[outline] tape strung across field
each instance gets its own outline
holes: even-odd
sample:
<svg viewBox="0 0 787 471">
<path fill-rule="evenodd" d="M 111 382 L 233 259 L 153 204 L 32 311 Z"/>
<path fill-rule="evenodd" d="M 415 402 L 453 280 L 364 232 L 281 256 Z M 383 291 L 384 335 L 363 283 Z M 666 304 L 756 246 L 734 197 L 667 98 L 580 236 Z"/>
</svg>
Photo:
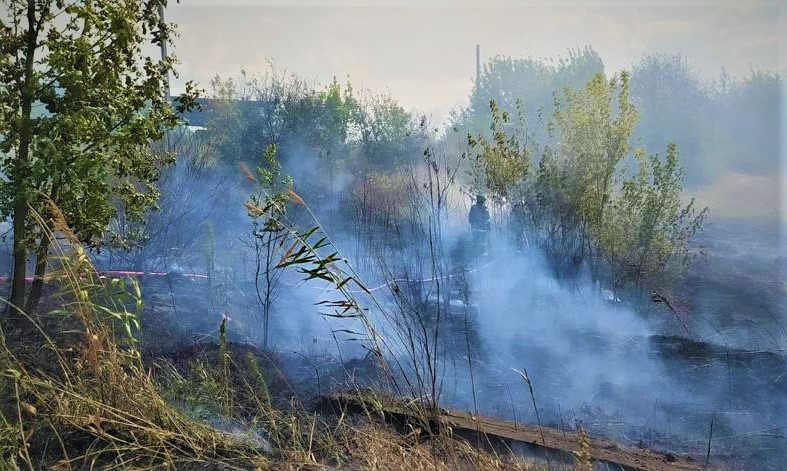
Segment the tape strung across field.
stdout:
<svg viewBox="0 0 787 471">
<path fill-rule="evenodd" d="M 110 276 L 127 276 L 140 277 L 144 276 L 159 277 L 171 276 L 171 272 L 146 272 L 138 271 L 116 270 L 107 270 L 105 271 L 97 271 L 98 275 L 103 277 Z M 177 273 L 177 275 L 188 278 L 205 279 L 209 278 L 208 275 L 193 273 Z M 9 275 L 2 275 L 0 278 L 0 283 L 5 283 L 9 281 L 10 277 Z M 34 281 L 35 277 L 29 276 L 25 278 L 26 283 Z"/>
<path fill-rule="evenodd" d="M 494 264 L 497 260 L 493 260 L 483 265 L 475 268 L 463 270 L 449 274 L 428 278 L 420 279 L 398 278 L 390 280 L 380 285 L 366 290 L 369 292 L 374 292 L 389 286 L 404 283 L 426 283 L 444 279 L 448 279 L 484 270 Z M 145 277 L 167 277 L 174 274 L 171 272 L 152 272 L 121 270 L 103 270 L 96 272 L 101 276 L 122 276 Z M 173 273 L 177 276 L 195 279 L 207 279 L 210 277 L 206 274 L 194 273 Z M 6 283 L 10 280 L 10 275 L 2 275 L 0 278 L 0 283 Z M 32 282 L 35 277 L 29 276 L 25 278 L 25 282 Z M 352 292 L 363 293 L 366 291 L 360 290 L 349 290 Z M 327 287 L 313 287 L 317 289 L 323 290 Z M 288 284 L 291 286 L 298 286 L 295 284 Z"/>
</svg>

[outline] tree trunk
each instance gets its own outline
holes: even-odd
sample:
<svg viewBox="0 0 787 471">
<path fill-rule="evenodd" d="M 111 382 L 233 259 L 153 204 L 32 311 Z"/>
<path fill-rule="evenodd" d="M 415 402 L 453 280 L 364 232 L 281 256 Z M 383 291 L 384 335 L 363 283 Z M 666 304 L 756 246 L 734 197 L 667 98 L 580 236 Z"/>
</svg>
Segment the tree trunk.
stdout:
<svg viewBox="0 0 787 471">
<path fill-rule="evenodd" d="M 44 276 L 46 273 L 48 252 L 51 242 L 47 236 L 42 234 L 36 254 L 35 276 L 29 293 L 25 309 L 28 314 L 32 314 L 36 312 L 40 300 L 43 292 L 44 282 Z"/>
<path fill-rule="evenodd" d="M 35 54 L 38 37 L 38 26 L 36 22 L 36 4 L 34 0 L 28 0 L 27 13 L 27 23 L 28 29 L 25 35 L 25 61 L 24 80 L 20 88 L 21 115 L 19 125 L 19 146 L 13 173 L 13 181 L 16 191 L 13 218 L 13 269 L 11 287 L 7 312 L 12 313 L 21 308 L 25 298 L 25 287 L 27 252 L 25 241 L 27 234 L 27 221 L 29 212 L 26 191 L 30 153 L 30 149 L 33 137 L 33 123 L 31 119 L 31 114 L 35 91 Z"/>
<path fill-rule="evenodd" d="M 26 234 L 26 229 L 24 221 L 27 219 L 27 207 L 26 202 L 21 197 L 17 197 L 17 202 L 15 206 L 13 218 L 13 267 L 11 285 L 11 289 L 9 297 L 8 313 L 12 314 L 23 307 L 25 292 L 27 251 L 23 240 Z"/>
</svg>

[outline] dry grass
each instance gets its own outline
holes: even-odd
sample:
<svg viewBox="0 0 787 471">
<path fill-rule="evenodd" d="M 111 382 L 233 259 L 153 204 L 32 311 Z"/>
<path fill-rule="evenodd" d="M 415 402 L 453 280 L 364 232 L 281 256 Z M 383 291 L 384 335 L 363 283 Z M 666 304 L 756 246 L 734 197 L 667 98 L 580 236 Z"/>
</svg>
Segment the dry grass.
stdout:
<svg viewBox="0 0 787 471">
<path fill-rule="evenodd" d="M 45 235 L 60 238 L 48 282 L 60 288 L 55 295 L 57 308 L 50 314 L 32 317 L 19 310 L 12 325 L 0 325 L 0 470 L 147 469 L 196 469 L 202 470 L 253 469 L 502 470 L 541 470 L 545 468 L 511 457 L 482 452 L 447 433 L 424 436 L 419 430 L 404 436 L 376 420 L 376 411 L 349 416 L 328 417 L 308 412 L 294 399 L 284 406 L 273 406 L 268 375 L 252 354 L 235 359 L 222 334 L 218 358 L 194 360 L 186 376 L 165 361 L 152 370 L 143 364 L 134 335 L 139 326 L 135 311 L 141 307 L 140 289 L 133 282 L 107 279 L 99 275 L 56 209 L 52 208 L 54 230 Z M 49 227 L 40 217 L 39 225 Z"/>
<path fill-rule="evenodd" d="M 162 400 L 155 381 L 143 365 L 132 334 L 137 325 L 134 309 L 142 306 L 137 285 L 100 277 L 75 237 L 64 224 L 57 208 L 53 208 L 53 225 L 61 242 L 56 245 L 55 266 L 47 280 L 60 288 L 55 296 L 59 307 L 50 316 L 32 317 L 21 311 L 16 312 L 12 333 L 0 328 L 0 361 L 4 388 L 13 392 L 13 400 L 3 402 L 2 418 L 4 424 L 1 441 L 12 443 L 3 450 L 5 464 L 12 469 L 18 464 L 30 470 L 48 467 L 55 469 L 150 469 L 162 467 L 181 469 L 194 465 L 246 469 L 265 466 L 267 460 L 261 453 L 231 435 L 219 433 L 204 424 L 189 418 Z M 37 216 L 46 236 L 54 240 L 56 233 Z"/>
<path fill-rule="evenodd" d="M 516 471 L 524 470 L 537 471 L 546 471 L 546 466 L 531 463 L 511 455 L 502 457 L 493 453 L 481 452 L 464 441 L 454 438 L 437 436 L 423 442 L 413 434 L 404 436 L 378 424 L 371 424 L 354 429 L 348 453 L 353 469 L 378 470 L 422 471 L 485 470 Z"/>
<path fill-rule="evenodd" d="M 579 439 L 579 450 L 575 453 L 577 462 L 577 466 L 576 467 L 577 471 L 593 471 L 594 467 L 591 452 L 591 444 L 589 438 L 582 428 L 578 429 Z"/>
</svg>

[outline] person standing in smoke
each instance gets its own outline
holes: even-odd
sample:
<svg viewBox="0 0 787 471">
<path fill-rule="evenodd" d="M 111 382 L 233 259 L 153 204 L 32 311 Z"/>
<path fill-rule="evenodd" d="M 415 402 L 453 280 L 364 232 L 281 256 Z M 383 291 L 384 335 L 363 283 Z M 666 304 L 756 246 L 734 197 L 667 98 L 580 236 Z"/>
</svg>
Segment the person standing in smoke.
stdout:
<svg viewBox="0 0 787 471">
<path fill-rule="evenodd" d="M 485 255 L 488 241 L 488 236 L 490 229 L 490 216 L 487 208 L 485 204 L 485 198 L 482 194 L 477 194 L 475 203 L 471 208 L 469 214 L 469 221 L 472 230 L 474 250 L 475 254 L 480 255 Z"/>
<path fill-rule="evenodd" d="M 526 209 L 524 201 L 517 201 L 511 207 L 509 223 L 512 233 L 514 243 L 517 251 L 524 249 L 529 247 L 529 242 L 526 233 Z"/>
</svg>

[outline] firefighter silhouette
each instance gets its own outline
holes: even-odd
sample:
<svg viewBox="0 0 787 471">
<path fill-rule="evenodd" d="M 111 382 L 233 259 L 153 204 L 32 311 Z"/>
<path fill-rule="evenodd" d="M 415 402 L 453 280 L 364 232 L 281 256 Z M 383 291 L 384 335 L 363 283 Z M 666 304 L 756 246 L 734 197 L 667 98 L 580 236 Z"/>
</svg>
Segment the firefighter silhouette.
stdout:
<svg viewBox="0 0 787 471">
<path fill-rule="evenodd" d="M 489 212 L 485 204 L 485 197 L 479 193 L 476 197 L 475 203 L 471 208 L 469 214 L 469 222 L 472 230 L 473 244 L 473 248 L 476 255 L 485 255 L 487 250 L 489 232 L 490 230 L 490 217 Z"/>
</svg>

